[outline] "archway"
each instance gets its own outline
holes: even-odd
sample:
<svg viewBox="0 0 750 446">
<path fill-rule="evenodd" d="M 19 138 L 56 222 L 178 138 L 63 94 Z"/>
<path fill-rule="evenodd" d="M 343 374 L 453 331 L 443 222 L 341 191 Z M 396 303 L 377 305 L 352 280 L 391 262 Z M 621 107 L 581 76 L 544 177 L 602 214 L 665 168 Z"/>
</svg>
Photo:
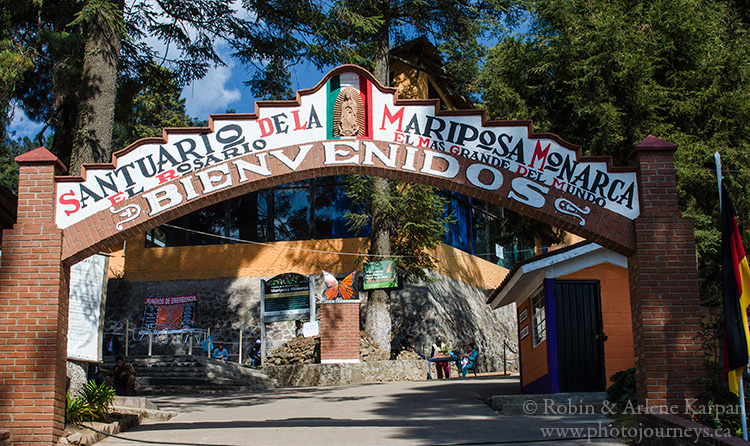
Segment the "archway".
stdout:
<svg viewBox="0 0 750 446">
<path fill-rule="evenodd" d="M 0 391 L 0 422 L 13 430 L 13 440 L 25 443 L 49 442 L 61 433 L 64 413 L 68 266 L 97 251 L 197 209 L 256 190 L 317 176 L 363 174 L 420 182 L 484 200 L 543 221 L 628 256 L 639 399 L 653 405 L 666 405 L 698 394 L 703 367 L 699 341 L 693 338 L 698 331 L 699 302 L 691 220 L 682 218 L 677 208 L 673 155 L 675 146 L 650 136 L 631 154 L 635 167 L 612 167 L 608 158 L 581 158 L 580 149 L 550 134 L 535 134 L 529 121 L 487 121 L 480 111 L 442 112 L 437 101 L 398 101 L 394 90 L 380 86 L 369 73 L 353 65 L 334 69 L 314 88 L 298 92 L 296 100 L 258 103 L 255 114 L 212 116 L 208 128 L 166 129 L 162 138 L 144 139 L 116 153 L 111 164 L 86 165 L 80 177 L 58 176 L 65 168 L 43 147 L 17 158 L 20 165 L 18 223 L 4 236 L 0 272 L 0 314 L 7 315 L 0 332 L 0 353 L 5 358 Z M 22 399 L 34 404 L 16 407 L 12 401 Z M 680 352 L 672 352 L 672 344 L 680 345 Z"/>
</svg>

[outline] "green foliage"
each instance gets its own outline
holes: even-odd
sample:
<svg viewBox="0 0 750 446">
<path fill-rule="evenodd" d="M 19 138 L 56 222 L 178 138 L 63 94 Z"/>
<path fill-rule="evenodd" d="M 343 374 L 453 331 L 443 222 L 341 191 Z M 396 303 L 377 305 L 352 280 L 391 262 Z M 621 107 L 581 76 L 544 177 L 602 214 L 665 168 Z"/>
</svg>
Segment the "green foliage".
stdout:
<svg viewBox="0 0 750 446">
<path fill-rule="evenodd" d="M 739 405 L 737 396 L 730 392 L 724 371 L 721 353 L 723 348 L 721 340 L 716 334 L 723 331 L 722 306 L 714 304 L 708 308 L 701 321 L 701 331 L 702 345 L 705 356 L 706 376 L 704 383 L 708 394 L 703 399 L 708 402 L 705 407 L 709 409 L 722 406 L 721 413 L 700 411 L 697 416 L 700 423 L 710 427 L 727 430 L 737 436 L 741 436 L 741 417 L 737 414 Z M 750 390 L 746 384 L 745 395 Z M 726 410 L 732 407 L 736 410 Z"/>
<path fill-rule="evenodd" d="M 628 407 L 636 407 L 637 405 L 635 374 L 635 369 L 633 368 L 627 370 L 616 372 L 610 379 L 614 382 L 607 390 L 607 400 L 615 404 L 621 409 Z"/>
<path fill-rule="evenodd" d="M 5 39 L 0 41 L 0 113 L 2 113 L 0 119 L 3 123 L 7 123 L 10 101 L 13 96 L 17 85 L 22 82 L 23 77 L 27 71 L 31 69 L 34 65 L 32 60 L 33 54 L 32 50 L 24 47 L 11 40 Z M 4 135 L 0 133 L 0 139 Z"/>
<path fill-rule="evenodd" d="M 158 136 L 162 136 L 163 129 L 171 127 L 184 127 L 193 125 L 191 119 L 185 113 L 185 100 L 180 98 L 181 90 L 177 83 L 177 75 L 152 62 L 143 67 L 137 78 L 126 81 L 120 86 L 115 116 L 115 126 L 113 140 L 113 150 L 119 150 L 142 138 Z"/>
<path fill-rule="evenodd" d="M 95 413 L 84 399 L 79 397 L 71 398 L 68 394 L 66 397 L 66 421 L 73 424 L 80 424 L 86 421 L 93 421 L 96 417 Z"/>
<path fill-rule="evenodd" d="M 82 389 L 79 396 L 75 397 L 66 396 L 66 420 L 71 423 L 75 424 L 79 424 L 86 421 L 93 421 L 99 419 L 104 419 L 111 409 L 112 402 L 116 394 L 114 389 L 106 383 L 98 385 L 91 379 Z"/>
<path fill-rule="evenodd" d="M 392 251 L 397 266 L 406 272 L 407 279 L 425 278 L 424 269 L 433 269 L 437 260 L 426 251 L 437 247 L 444 239 L 448 225 L 454 219 L 445 213 L 446 199 L 436 193 L 435 187 L 389 180 L 387 194 L 375 196 L 377 190 L 372 187 L 373 177 L 349 176 L 344 178 L 346 193 L 359 211 L 346 213 L 349 229 L 356 233 L 360 233 L 371 224 L 373 209 L 377 209 L 389 226 L 387 229 L 390 236 Z"/>
<path fill-rule="evenodd" d="M 109 412 L 111 408 L 113 399 L 116 395 L 115 389 L 105 382 L 98 385 L 91 379 L 84 387 L 81 392 L 81 397 L 96 416 L 98 418 L 104 418 Z"/>
<path fill-rule="evenodd" d="M 79 100 L 87 95 L 98 95 L 97 89 L 85 88 L 82 76 L 82 67 L 85 56 L 84 45 L 92 29 L 107 29 L 114 31 L 105 35 L 123 39 L 118 75 L 118 81 L 125 94 L 133 91 L 133 84 L 146 84 L 148 80 L 139 78 L 156 57 L 160 66 L 173 72 L 175 85 L 179 88 L 191 80 L 204 76 L 209 67 L 224 64 L 217 52 L 217 40 L 229 40 L 237 30 L 253 26 L 237 14 L 231 0 L 204 0 L 192 2 L 182 0 L 140 1 L 126 3 L 103 0 L 62 0 L 45 3 L 34 0 L 5 1 L 0 11 L 0 42 L 12 42 L 14 56 L 18 54 L 29 55 L 34 65 L 23 70 L 21 82 L 17 82 L 7 101 L 5 94 L 0 94 L 0 111 L 5 116 L 8 100 L 14 100 L 35 122 L 45 122 L 55 136 L 48 148 L 65 163 L 69 163 L 80 109 Z M 21 72 L 0 54 L 0 78 L 7 78 L 6 74 Z M 159 55 L 145 43 L 148 39 L 159 39 L 166 49 Z M 0 141 L 4 140 L 7 121 L 0 121 Z M 118 129 L 119 136 L 130 133 L 129 124 L 125 124 L 126 130 Z"/>
<path fill-rule="evenodd" d="M 720 245 L 718 199 L 713 153 L 720 152 L 745 243 L 750 241 L 750 45 L 746 10 L 725 1 L 697 0 L 666 1 L 620 0 L 567 1 L 538 0 L 527 3 L 531 26 L 522 34 L 505 36 L 491 51 L 481 77 L 485 104 L 493 119 L 533 119 L 535 130 L 554 133 L 571 142 L 582 144 L 584 155 L 610 155 L 617 165 L 627 165 L 626 156 L 644 137 L 651 134 L 678 145 L 676 160 L 679 202 L 682 213 L 694 219 L 701 294 L 703 301 L 718 300 L 720 291 L 719 256 Z"/>
<path fill-rule="evenodd" d="M 500 235 L 498 239 L 499 244 L 506 246 L 534 246 L 537 237 L 543 246 L 550 246 L 564 242 L 564 231 L 552 227 L 548 224 L 543 223 L 526 216 L 506 209 L 503 213 L 503 218 L 490 220 L 492 227 L 492 231 Z"/>
<path fill-rule="evenodd" d="M 83 3 L 83 7 L 75 14 L 75 18 L 70 24 L 70 26 L 82 25 L 91 23 L 95 21 L 108 29 L 112 30 L 113 34 L 122 38 L 125 36 L 126 32 L 123 12 L 118 5 L 110 0 L 87 0 Z"/>
<path fill-rule="evenodd" d="M 511 17 L 506 13 L 509 2 L 494 0 L 474 0 L 463 2 L 449 2 L 437 0 L 409 0 L 377 1 L 337 0 L 333 2 L 301 0 L 243 0 L 244 8 L 257 12 L 258 21 L 235 41 L 238 56 L 242 61 L 258 66 L 258 74 L 250 83 L 256 95 L 269 97 L 284 91 L 282 87 L 271 81 L 288 79 L 288 66 L 306 59 L 318 68 L 347 63 L 359 65 L 374 72 L 391 45 L 396 46 L 424 35 L 437 46 L 447 63 L 446 70 L 457 83 L 457 88 L 463 93 L 477 93 L 476 73 L 485 50 L 481 42 L 502 25 L 502 21 Z"/>
</svg>

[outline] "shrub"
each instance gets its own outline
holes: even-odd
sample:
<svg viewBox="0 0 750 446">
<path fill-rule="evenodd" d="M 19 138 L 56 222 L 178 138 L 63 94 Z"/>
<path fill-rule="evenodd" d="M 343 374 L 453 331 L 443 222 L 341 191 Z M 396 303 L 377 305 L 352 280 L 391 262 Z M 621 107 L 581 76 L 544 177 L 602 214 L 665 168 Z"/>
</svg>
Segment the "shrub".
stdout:
<svg viewBox="0 0 750 446">
<path fill-rule="evenodd" d="M 635 378 L 635 368 L 626 370 L 615 373 L 610 379 L 614 382 L 607 390 L 607 399 L 616 404 L 620 409 L 624 409 L 630 403 L 634 407 L 636 406 L 637 402 Z"/>
<path fill-rule="evenodd" d="M 69 394 L 66 398 L 66 420 L 73 424 L 79 424 L 85 421 L 91 421 L 96 418 L 96 414 L 94 412 L 83 398 L 77 397 L 70 398 Z"/>
<path fill-rule="evenodd" d="M 112 403 L 112 401 L 116 394 L 114 388 L 104 382 L 98 385 L 91 379 L 84 387 L 81 392 L 81 398 L 86 402 L 97 418 L 103 418 L 109 413 Z"/>
</svg>

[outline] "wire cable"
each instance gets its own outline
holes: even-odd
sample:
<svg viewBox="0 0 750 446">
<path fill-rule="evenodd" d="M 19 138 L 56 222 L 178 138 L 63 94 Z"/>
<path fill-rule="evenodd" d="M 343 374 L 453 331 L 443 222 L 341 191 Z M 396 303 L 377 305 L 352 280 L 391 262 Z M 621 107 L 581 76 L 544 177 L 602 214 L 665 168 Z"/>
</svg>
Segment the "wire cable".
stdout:
<svg viewBox="0 0 750 446">
<path fill-rule="evenodd" d="M 279 245 L 271 243 L 253 241 L 195 230 L 170 224 L 163 224 L 162 226 L 182 231 L 190 232 L 199 235 L 212 237 L 238 243 L 255 245 L 260 246 L 304 252 L 323 254 L 332 254 L 348 256 L 354 256 L 384 258 L 418 258 L 421 256 L 407 255 L 388 255 L 380 254 L 358 253 L 313 249 Z M 435 258 L 479 257 L 490 255 L 495 255 L 495 253 L 482 253 L 474 254 L 464 253 L 466 254 L 444 255 L 434 255 Z M 515 250 L 516 253 L 531 253 L 536 252 L 535 248 Z M 562 248 L 571 244 L 561 244 L 554 246 Z"/>
</svg>

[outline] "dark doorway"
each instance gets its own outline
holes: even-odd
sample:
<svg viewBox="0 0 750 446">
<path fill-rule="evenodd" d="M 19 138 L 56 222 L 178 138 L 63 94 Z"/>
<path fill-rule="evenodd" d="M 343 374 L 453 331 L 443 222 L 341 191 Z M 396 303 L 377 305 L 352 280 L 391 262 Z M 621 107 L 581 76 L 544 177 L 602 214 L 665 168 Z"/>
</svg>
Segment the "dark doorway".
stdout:
<svg viewBox="0 0 750 446">
<path fill-rule="evenodd" d="M 601 307 L 600 286 L 598 281 L 555 281 L 555 302 L 557 322 L 557 335 L 559 386 L 560 392 L 596 392 L 605 390 L 605 373 L 603 347 L 604 337 L 603 333 Z"/>
</svg>

